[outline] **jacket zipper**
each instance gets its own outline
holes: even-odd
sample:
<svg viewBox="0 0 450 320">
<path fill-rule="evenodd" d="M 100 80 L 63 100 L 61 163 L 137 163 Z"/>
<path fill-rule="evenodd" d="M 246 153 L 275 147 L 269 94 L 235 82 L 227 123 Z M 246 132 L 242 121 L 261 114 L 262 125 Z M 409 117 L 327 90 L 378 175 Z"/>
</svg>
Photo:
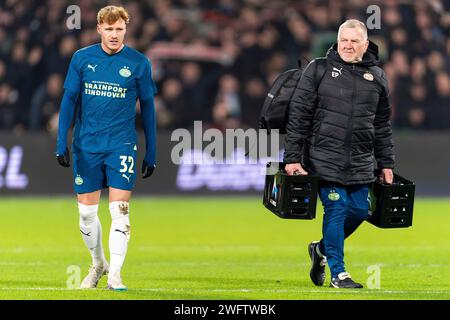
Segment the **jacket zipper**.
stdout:
<svg viewBox="0 0 450 320">
<path fill-rule="evenodd" d="M 352 96 L 351 107 L 351 111 L 348 124 L 349 131 L 348 131 L 345 142 L 346 150 L 346 161 L 343 172 L 344 171 L 346 175 L 347 177 L 349 173 L 348 171 L 350 168 L 350 159 L 352 134 L 353 118 L 354 105 L 355 93 L 355 88 L 356 78 L 354 72 L 351 72 L 352 76 Z M 355 71 L 355 64 L 353 64 L 352 67 L 353 71 Z"/>
</svg>

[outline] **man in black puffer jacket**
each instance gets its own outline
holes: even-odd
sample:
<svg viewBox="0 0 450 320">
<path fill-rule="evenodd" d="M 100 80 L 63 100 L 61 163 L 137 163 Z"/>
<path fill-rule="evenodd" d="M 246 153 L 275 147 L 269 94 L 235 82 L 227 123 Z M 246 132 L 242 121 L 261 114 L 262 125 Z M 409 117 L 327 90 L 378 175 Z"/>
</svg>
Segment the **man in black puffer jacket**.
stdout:
<svg viewBox="0 0 450 320">
<path fill-rule="evenodd" d="M 287 164 L 285 169 L 288 174 L 317 174 L 321 179 L 319 195 L 324 207 L 323 232 L 323 240 L 310 243 L 308 249 L 312 262 L 310 277 L 314 284 L 323 285 L 325 278 L 325 266 L 328 261 L 331 274 L 331 286 L 338 288 L 362 288 L 361 284 L 354 282 L 345 270 L 344 259 L 344 239 L 354 232 L 368 216 L 368 188 L 370 183 L 374 181 L 374 158 L 381 172 L 380 179 L 386 183 L 392 184 L 394 161 L 387 80 L 382 69 L 378 67 L 378 47 L 367 39 L 367 29 L 362 22 L 353 19 L 345 21 L 339 28 L 337 43 L 328 50 L 327 57 L 313 60 L 306 68 L 296 88 L 290 105 L 284 159 Z M 314 83 L 318 63 L 325 67 L 325 72 L 317 89 Z"/>
</svg>

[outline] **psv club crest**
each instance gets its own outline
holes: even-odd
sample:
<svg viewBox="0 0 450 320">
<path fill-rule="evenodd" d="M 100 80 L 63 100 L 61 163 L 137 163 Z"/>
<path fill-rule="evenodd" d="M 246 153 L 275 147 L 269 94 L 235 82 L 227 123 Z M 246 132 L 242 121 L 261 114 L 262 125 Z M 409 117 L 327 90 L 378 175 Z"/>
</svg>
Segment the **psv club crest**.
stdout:
<svg viewBox="0 0 450 320">
<path fill-rule="evenodd" d="M 374 80 L 374 76 L 369 72 L 365 72 L 363 76 L 364 78 L 365 79 L 369 81 L 373 81 Z"/>
<path fill-rule="evenodd" d="M 119 74 L 123 77 L 124 77 L 128 78 L 127 77 L 131 76 L 131 70 L 130 72 L 129 67 L 125 66 L 123 68 L 119 70 Z"/>
</svg>

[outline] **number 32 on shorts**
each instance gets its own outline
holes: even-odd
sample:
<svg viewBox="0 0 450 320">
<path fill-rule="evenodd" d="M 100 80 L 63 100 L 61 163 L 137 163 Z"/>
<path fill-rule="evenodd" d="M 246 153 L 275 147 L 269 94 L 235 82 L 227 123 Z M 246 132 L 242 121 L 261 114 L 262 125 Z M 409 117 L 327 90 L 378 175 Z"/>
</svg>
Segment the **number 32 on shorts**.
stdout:
<svg viewBox="0 0 450 320">
<path fill-rule="evenodd" d="M 135 173 L 134 172 L 134 158 L 131 156 L 120 156 L 121 162 L 121 167 L 120 172 L 122 173 L 127 172 L 131 174 Z"/>
</svg>

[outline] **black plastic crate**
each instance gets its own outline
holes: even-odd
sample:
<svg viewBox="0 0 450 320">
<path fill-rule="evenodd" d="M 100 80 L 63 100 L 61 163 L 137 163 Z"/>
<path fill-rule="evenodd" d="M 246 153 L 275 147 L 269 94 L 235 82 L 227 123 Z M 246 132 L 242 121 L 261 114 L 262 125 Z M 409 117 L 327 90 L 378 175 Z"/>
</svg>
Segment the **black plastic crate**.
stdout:
<svg viewBox="0 0 450 320">
<path fill-rule="evenodd" d="M 404 228 L 412 226 L 413 210 L 415 190 L 415 184 L 407 179 L 397 174 L 394 174 L 393 184 L 390 185 L 382 183 L 378 180 L 372 184 L 371 188 L 372 194 L 375 198 L 376 207 L 369 209 L 369 218 L 366 220 L 374 225 L 381 228 Z M 376 176 L 378 177 L 378 172 L 375 172 Z"/>
<path fill-rule="evenodd" d="M 307 175 L 306 176 L 298 175 L 290 176 L 284 171 L 285 163 L 269 162 L 267 166 L 263 202 L 264 206 L 279 217 L 287 219 L 314 219 L 316 216 L 316 207 L 319 182 L 319 177 Z"/>
</svg>

